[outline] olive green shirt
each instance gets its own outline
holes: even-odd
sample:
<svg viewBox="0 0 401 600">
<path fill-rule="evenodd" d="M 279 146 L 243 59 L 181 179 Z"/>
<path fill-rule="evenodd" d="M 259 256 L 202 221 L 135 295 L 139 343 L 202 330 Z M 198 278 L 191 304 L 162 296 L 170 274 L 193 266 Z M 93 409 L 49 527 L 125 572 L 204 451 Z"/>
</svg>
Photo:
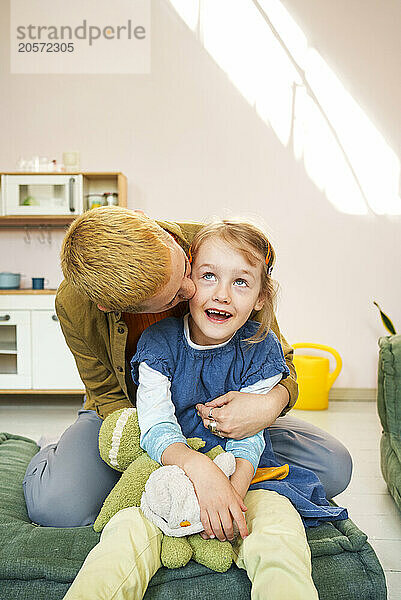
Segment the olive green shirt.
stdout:
<svg viewBox="0 0 401 600">
<path fill-rule="evenodd" d="M 120 312 L 103 313 L 89 298 L 80 294 L 65 280 L 59 286 L 56 297 L 56 310 L 65 339 L 74 356 L 81 378 L 85 386 L 86 396 L 85 408 L 95 410 L 102 419 L 117 409 L 136 406 L 135 389 L 130 376 L 129 364 L 126 360 L 125 352 L 128 333 L 128 328 Z M 288 389 L 290 398 L 289 403 L 282 413 L 283 416 L 295 403 L 298 393 L 295 370 L 292 362 L 293 350 L 281 334 L 275 316 L 271 328 L 281 342 L 286 362 L 290 370 L 290 376 L 280 383 Z M 195 234 L 203 225 L 195 223 L 178 224 L 158 221 L 159 225 L 172 234 L 186 252 Z M 255 320 L 259 319 L 256 313 Z"/>
</svg>

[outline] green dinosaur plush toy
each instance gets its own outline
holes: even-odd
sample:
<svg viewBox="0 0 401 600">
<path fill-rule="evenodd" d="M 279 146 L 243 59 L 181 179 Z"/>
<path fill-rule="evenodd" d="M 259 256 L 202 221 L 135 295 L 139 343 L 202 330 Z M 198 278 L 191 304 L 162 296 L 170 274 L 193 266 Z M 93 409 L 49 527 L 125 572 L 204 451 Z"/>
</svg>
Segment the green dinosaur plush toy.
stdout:
<svg viewBox="0 0 401 600">
<path fill-rule="evenodd" d="M 94 531 L 101 531 L 107 523 L 119 510 L 133 506 L 141 507 L 141 500 L 147 482 L 152 473 L 159 469 L 160 465 L 151 459 L 140 447 L 140 432 L 136 409 L 132 407 L 115 411 L 104 420 L 99 433 L 99 448 L 102 459 L 113 468 L 123 473 L 120 479 L 108 495 L 94 524 Z M 224 572 L 230 568 L 233 558 L 232 545 L 228 542 L 222 542 L 216 539 L 204 540 L 198 533 L 184 537 L 172 537 L 164 535 L 162 540 L 161 559 L 162 564 L 168 568 L 178 568 L 187 564 L 191 558 L 197 562 L 215 571 Z M 198 438 L 192 438 L 187 440 L 190 447 L 197 451 L 206 443 Z M 212 460 L 224 452 L 220 445 L 210 450 L 207 454 Z"/>
</svg>

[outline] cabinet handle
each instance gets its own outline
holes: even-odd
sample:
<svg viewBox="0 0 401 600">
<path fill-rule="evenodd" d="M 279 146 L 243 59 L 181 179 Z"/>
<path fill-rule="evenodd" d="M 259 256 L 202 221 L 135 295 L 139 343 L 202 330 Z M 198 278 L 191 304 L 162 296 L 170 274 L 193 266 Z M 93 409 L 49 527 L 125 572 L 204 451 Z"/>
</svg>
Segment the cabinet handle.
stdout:
<svg viewBox="0 0 401 600">
<path fill-rule="evenodd" d="M 56 314 L 53 314 L 52 316 L 52 320 L 58 322 L 59 320 L 59 319 Z"/>
<path fill-rule="evenodd" d="M 75 212 L 74 201 L 74 184 L 75 180 L 72 176 L 69 180 L 69 208 L 70 212 Z"/>
<path fill-rule="evenodd" d="M 11 317 L 9 317 L 11 316 L 7 314 L 5 315 L 1 315 L 0 317 L 0 321 L 9 321 Z"/>
</svg>

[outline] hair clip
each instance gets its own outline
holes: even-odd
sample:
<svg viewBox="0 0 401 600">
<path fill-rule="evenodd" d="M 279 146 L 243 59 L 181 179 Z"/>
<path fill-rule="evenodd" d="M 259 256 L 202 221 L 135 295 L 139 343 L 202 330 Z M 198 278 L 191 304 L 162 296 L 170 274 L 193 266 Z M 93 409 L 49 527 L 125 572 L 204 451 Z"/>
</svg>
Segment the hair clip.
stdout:
<svg viewBox="0 0 401 600">
<path fill-rule="evenodd" d="M 272 254 L 271 250 L 271 246 L 269 242 L 267 240 L 267 254 L 266 252 L 265 262 L 268 267 L 270 266 L 270 262 Z M 272 266 L 271 267 L 272 269 Z"/>
<path fill-rule="evenodd" d="M 273 254 L 271 246 L 269 241 L 267 241 L 267 251 L 266 253 L 265 262 L 267 266 L 267 274 L 270 276 L 272 272 L 273 268 Z"/>
<path fill-rule="evenodd" d="M 271 247 L 269 242 L 267 242 L 267 253 L 265 259 L 265 260 L 266 265 L 270 265 L 269 264 L 271 253 Z"/>
<path fill-rule="evenodd" d="M 191 265 L 193 260 L 193 259 L 191 251 L 192 246 L 190 246 L 188 250 L 188 260 Z"/>
</svg>

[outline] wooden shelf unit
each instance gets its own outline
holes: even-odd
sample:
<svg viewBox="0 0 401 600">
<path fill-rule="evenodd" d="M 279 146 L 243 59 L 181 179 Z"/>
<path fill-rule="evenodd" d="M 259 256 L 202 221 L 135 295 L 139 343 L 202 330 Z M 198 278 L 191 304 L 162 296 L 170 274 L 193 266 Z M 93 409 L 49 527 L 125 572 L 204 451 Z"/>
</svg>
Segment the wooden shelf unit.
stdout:
<svg viewBox="0 0 401 600">
<path fill-rule="evenodd" d="M 58 173 L 54 172 L 0 172 L 0 183 L 1 181 L 1 175 L 24 175 L 28 176 L 45 175 L 83 175 L 83 194 L 85 203 L 85 196 L 90 193 L 102 193 L 106 191 L 114 191 L 118 193 L 118 206 L 127 207 L 127 178 L 122 172 L 83 172 L 85 171 L 73 172 L 67 171 Z M 47 227 L 64 228 L 71 224 L 78 215 L 44 215 L 0 215 L 0 228 Z M 85 211 L 89 208 L 85 206 Z"/>
<path fill-rule="evenodd" d="M 24 395 L 72 395 L 82 396 L 86 393 L 84 389 L 79 390 L 75 389 L 70 390 L 68 389 L 42 389 L 38 390 L 30 389 L 0 389 L 0 395 L 4 396 L 11 395 L 9 396 Z"/>
<path fill-rule="evenodd" d="M 22 288 L 16 289 L 0 289 L 0 295 L 38 295 L 55 295 L 57 291 L 56 289 L 42 289 Z"/>
</svg>

